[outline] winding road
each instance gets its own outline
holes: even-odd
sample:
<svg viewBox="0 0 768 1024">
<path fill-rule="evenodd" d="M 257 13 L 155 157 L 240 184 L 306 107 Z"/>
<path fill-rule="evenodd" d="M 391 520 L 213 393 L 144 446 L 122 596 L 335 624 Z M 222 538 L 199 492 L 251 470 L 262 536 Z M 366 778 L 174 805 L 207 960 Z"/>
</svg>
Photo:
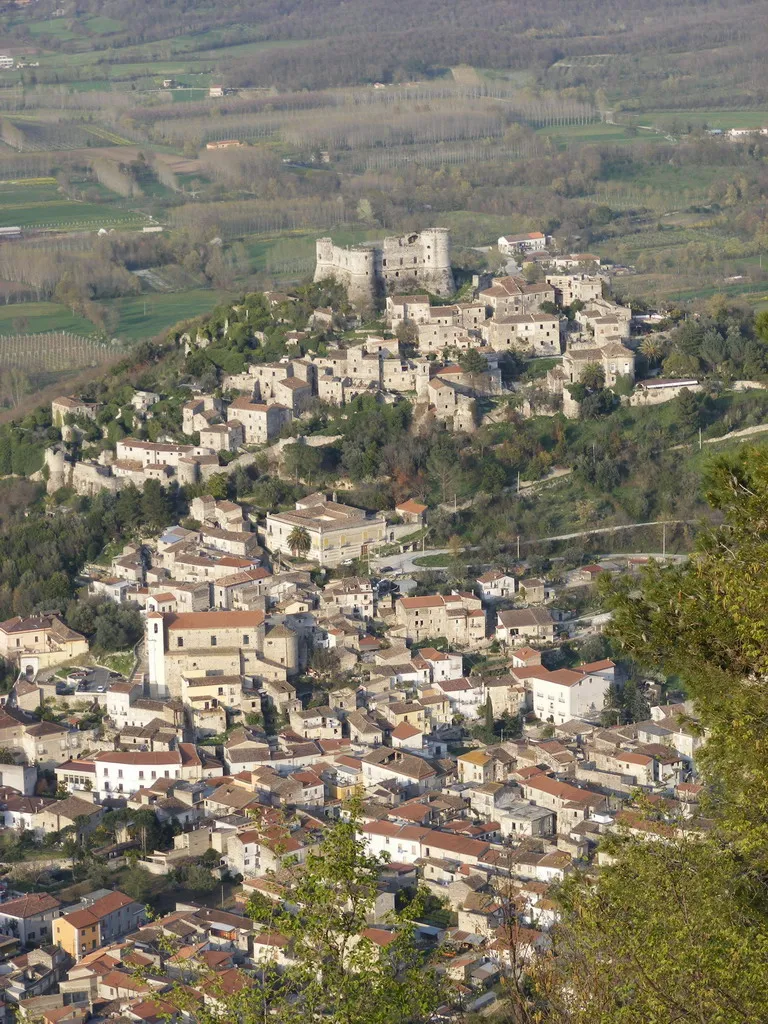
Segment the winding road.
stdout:
<svg viewBox="0 0 768 1024">
<path fill-rule="evenodd" d="M 571 540 L 583 537 L 605 535 L 621 531 L 654 526 L 698 525 L 701 520 L 657 520 L 645 522 L 602 527 L 545 537 L 520 540 L 520 548 L 542 543 Z M 424 556 L 449 554 L 449 548 L 427 548 L 423 551 L 415 551 L 378 557 L 372 560 L 372 571 L 381 572 L 381 566 L 390 566 L 396 574 L 404 574 L 416 571 L 423 571 L 429 567 L 416 565 L 416 560 Z M 613 555 L 602 555 L 603 558 L 635 556 L 640 557 L 654 557 L 662 554 L 662 552 L 620 552 Z M 678 560 L 688 556 L 668 554 L 668 558 Z M 474 549 L 463 549 L 468 552 Z"/>
</svg>

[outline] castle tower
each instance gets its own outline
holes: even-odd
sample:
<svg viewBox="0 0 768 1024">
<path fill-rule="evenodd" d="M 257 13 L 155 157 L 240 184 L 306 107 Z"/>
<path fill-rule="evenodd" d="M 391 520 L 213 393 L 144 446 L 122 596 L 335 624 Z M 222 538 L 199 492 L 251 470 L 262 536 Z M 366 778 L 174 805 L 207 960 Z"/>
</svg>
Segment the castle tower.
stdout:
<svg viewBox="0 0 768 1024">
<path fill-rule="evenodd" d="M 314 276 L 314 282 L 332 278 L 347 289 L 350 304 L 360 307 L 373 305 L 381 291 L 380 273 L 378 269 L 379 253 L 375 245 L 365 244 L 349 248 L 334 246 L 330 238 L 325 237 L 316 240 L 316 266 Z"/>
<path fill-rule="evenodd" d="M 65 486 L 67 474 L 67 463 L 63 451 L 57 448 L 50 448 L 45 450 L 44 455 L 44 463 L 48 468 L 48 478 L 46 484 L 46 490 L 50 495 Z"/>
<path fill-rule="evenodd" d="M 385 294 L 423 290 L 446 297 L 454 293 L 455 287 L 450 262 L 450 248 L 449 231 L 445 228 L 433 228 L 403 236 L 386 237 L 381 243 L 366 243 L 349 248 L 334 246 L 331 238 L 325 237 L 316 240 L 316 266 L 314 276 L 316 282 L 328 278 L 334 279 L 347 288 L 350 303 L 359 307 L 375 305 Z"/>
<path fill-rule="evenodd" d="M 428 290 L 438 295 L 449 296 L 456 290 L 451 267 L 450 254 L 450 237 L 448 229 L 439 227 L 423 230 L 420 234 L 420 238 L 423 249 L 427 255 L 431 255 L 431 260 L 427 261 L 426 283 Z"/>
</svg>

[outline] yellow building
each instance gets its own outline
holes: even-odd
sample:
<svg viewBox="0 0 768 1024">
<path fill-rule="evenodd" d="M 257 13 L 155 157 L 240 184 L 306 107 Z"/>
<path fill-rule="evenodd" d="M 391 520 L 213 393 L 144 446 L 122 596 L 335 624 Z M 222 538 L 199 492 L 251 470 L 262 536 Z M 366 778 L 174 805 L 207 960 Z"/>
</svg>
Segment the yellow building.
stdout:
<svg viewBox="0 0 768 1024">
<path fill-rule="evenodd" d="M 77 961 L 84 956 L 101 946 L 101 931 L 99 919 L 87 909 L 72 912 L 65 917 L 58 918 L 54 923 L 53 930 L 53 941 Z"/>
<path fill-rule="evenodd" d="M 484 784 L 493 780 L 493 758 L 482 750 L 474 750 L 461 755 L 457 759 L 458 778 L 460 782 Z"/>
<path fill-rule="evenodd" d="M 53 941 L 74 958 L 78 960 L 97 949 L 114 941 L 138 928 L 146 919 L 144 908 L 124 893 L 113 891 L 54 921 L 53 926 Z"/>
<path fill-rule="evenodd" d="M 266 547 L 273 552 L 280 552 L 287 555 L 296 554 L 291 548 L 289 539 L 296 528 L 305 530 L 310 540 L 310 547 L 304 557 L 323 565 L 334 566 L 351 559 L 363 557 L 386 541 L 386 521 L 382 515 L 369 515 L 363 510 L 328 499 L 325 494 L 315 493 L 297 501 L 295 510 L 282 513 L 269 513 L 266 520 Z"/>
<path fill-rule="evenodd" d="M 16 665 L 20 671 L 26 671 L 31 675 L 42 669 L 58 665 L 89 651 L 89 645 L 85 637 L 71 629 L 55 615 L 41 615 L 27 618 L 17 616 L 0 623 L 0 656 Z"/>
</svg>

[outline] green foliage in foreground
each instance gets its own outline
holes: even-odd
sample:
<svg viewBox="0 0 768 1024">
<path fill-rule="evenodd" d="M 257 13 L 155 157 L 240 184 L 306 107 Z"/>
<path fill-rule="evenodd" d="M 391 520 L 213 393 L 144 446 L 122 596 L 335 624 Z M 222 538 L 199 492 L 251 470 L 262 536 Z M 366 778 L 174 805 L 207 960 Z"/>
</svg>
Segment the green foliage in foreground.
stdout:
<svg viewBox="0 0 768 1024">
<path fill-rule="evenodd" d="M 639 597 L 630 584 L 611 585 L 608 599 L 614 610 L 613 636 L 635 659 L 680 674 L 694 700 L 708 739 L 697 757 L 711 794 L 700 827 L 683 829 L 656 811 L 638 815 L 637 827 L 612 837 L 602 847 L 612 860 L 595 879 L 575 875 L 560 890 L 563 919 L 553 935 L 553 956 L 533 972 L 532 988 L 516 985 L 514 1002 L 520 1021 L 553 1024 L 675 1024 L 688 1021 L 703 1024 L 750 1024 L 768 1020 L 768 903 L 764 881 L 768 862 L 768 750 L 765 742 L 768 705 L 766 638 L 768 627 L 768 455 L 761 449 L 743 449 L 735 461 L 718 460 L 709 471 L 708 499 L 724 515 L 724 524 L 701 540 L 699 553 L 686 565 L 667 570 L 651 567 L 645 572 Z"/>
<path fill-rule="evenodd" d="M 396 935 L 388 945 L 378 945 L 363 935 L 378 897 L 378 879 L 384 860 L 366 853 L 364 844 L 358 837 L 359 819 L 353 817 L 332 824 L 304 864 L 286 863 L 285 869 L 293 881 L 290 900 L 295 912 L 288 912 L 257 893 L 248 904 L 248 914 L 256 921 L 262 934 L 281 937 L 292 955 L 291 961 L 278 973 L 268 955 L 259 963 L 258 978 L 235 993 L 224 992 L 214 973 L 203 972 L 196 985 L 214 996 L 217 1005 L 197 1006 L 195 991 L 179 986 L 163 997 L 182 1010 L 190 1010 L 200 1024 L 237 1020 L 242 1024 L 263 1024 L 264 1020 L 302 1024 L 320 1020 L 335 1024 L 397 1024 L 429 1020 L 441 1000 L 437 978 L 415 940 L 413 918 L 422 905 L 419 897 L 403 912 L 391 916 Z"/>
</svg>

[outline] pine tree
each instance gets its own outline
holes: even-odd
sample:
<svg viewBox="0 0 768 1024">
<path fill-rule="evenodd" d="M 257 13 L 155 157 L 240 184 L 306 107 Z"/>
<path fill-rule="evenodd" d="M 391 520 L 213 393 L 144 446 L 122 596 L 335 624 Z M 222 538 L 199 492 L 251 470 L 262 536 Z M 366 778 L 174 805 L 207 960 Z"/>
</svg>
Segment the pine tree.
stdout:
<svg viewBox="0 0 768 1024">
<path fill-rule="evenodd" d="M 492 743 L 495 737 L 493 707 L 491 698 L 489 694 L 486 701 L 484 710 L 485 722 L 485 733 L 486 743 Z"/>
<path fill-rule="evenodd" d="M 619 724 L 621 719 L 622 709 L 622 700 L 620 691 L 616 683 L 612 681 L 606 691 L 604 701 L 604 706 L 601 712 L 600 717 L 601 724 L 606 728 Z"/>
</svg>

